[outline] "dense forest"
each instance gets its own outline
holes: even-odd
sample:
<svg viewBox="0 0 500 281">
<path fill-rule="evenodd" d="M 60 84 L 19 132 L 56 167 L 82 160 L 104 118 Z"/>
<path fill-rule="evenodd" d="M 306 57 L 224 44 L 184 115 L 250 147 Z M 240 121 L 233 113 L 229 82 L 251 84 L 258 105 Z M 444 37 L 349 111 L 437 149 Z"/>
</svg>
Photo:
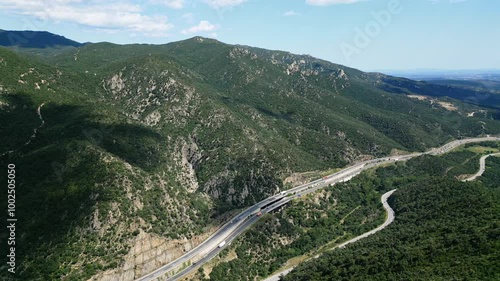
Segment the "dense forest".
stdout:
<svg viewBox="0 0 500 281">
<path fill-rule="evenodd" d="M 456 180 L 450 172 L 450 166 L 446 165 L 454 160 L 458 163 L 469 152 L 461 151 L 441 157 L 425 157 L 410 161 L 406 164 L 378 169 L 370 181 L 380 185 L 381 189 L 399 188 L 389 201 L 396 213 L 396 221 L 383 231 L 342 249 L 332 251 L 315 260 L 304 263 L 282 279 L 283 281 L 322 280 L 500 280 L 500 198 L 500 157 L 490 157 L 487 162 L 487 171 L 477 182 L 465 183 Z M 469 169 L 462 167 L 463 171 L 473 169 L 472 165 Z"/>
</svg>

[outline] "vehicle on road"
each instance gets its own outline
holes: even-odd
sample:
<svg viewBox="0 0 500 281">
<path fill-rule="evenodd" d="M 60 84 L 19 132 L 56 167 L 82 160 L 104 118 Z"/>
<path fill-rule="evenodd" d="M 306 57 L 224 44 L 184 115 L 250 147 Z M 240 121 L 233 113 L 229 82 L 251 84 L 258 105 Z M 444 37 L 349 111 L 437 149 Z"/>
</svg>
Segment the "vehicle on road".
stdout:
<svg viewBox="0 0 500 281">
<path fill-rule="evenodd" d="M 259 213 L 262 214 L 261 211 L 262 209 L 260 208 L 255 210 L 249 215 L 249 217 L 256 216 L 260 216 L 258 215 Z"/>
<path fill-rule="evenodd" d="M 226 241 L 221 242 L 218 246 L 218 248 L 222 248 L 226 243 Z"/>
</svg>

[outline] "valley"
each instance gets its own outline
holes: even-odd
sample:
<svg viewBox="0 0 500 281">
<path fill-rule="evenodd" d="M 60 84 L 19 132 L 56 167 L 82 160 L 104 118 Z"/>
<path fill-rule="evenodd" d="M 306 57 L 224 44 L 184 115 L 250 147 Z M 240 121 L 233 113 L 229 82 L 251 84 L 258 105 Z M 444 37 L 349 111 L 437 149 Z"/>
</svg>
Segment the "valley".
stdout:
<svg viewBox="0 0 500 281">
<path fill-rule="evenodd" d="M 495 270 L 498 247 L 495 241 L 498 204 L 498 158 L 490 156 L 487 171 L 473 183 L 462 183 L 457 176 L 448 175 L 461 164 L 450 169 L 446 167 L 453 163 L 462 162 L 472 154 L 454 151 L 440 157 L 444 159 L 428 158 L 415 161 L 411 160 L 405 166 L 381 168 L 375 174 L 379 179 L 366 180 L 364 184 L 376 184 L 380 179 L 385 184 L 393 185 L 386 188 L 399 188 L 388 200 L 396 214 L 396 220 L 388 228 L 376 235 L 371 236 L 345 248 L 327 253 L 317 259 L 300 265 L 281 280 L 324 280 L 333 276 L 339 280 L 381 280 L 397 278 L 411 278 L 415 280 L 440 279 L 450 275 L 459 276 L 457 279 L 496 280 L 499 276 Z M 451 174 L 469 173 L 474 170 L 469 163 Z M 475 170 L 480 159 L 474 156 Z M 427 165 L 432 165 L 429 169 L 418 171 Z M 401 176 L 401 172 L 405 173 L 410 178 Z M 430 164 L 437 161 L 441 163 Z M 480 245 L 475 243 L 480 240 Z"/>
<path fill-rule="evenodd" d="M 363 171 L 399 161 L 404 161 L 427 154 L 432 155 L 440 155 L 448 152 L 466 144 L 469 144 L 492 141 L 500 141 L 500 137 L 486 137 L 484 138 L 476 138 L 450 142 L 442 147 L 433 149 L 425 153 L 421 153 L 376 159 L 362 162 L 333 174 L 304 185 L 296 187 L 269 198 L 255 205 L 244 212 L 234 217 L 226 226 L 222 228 L 208 240 L 203 242 L 200 247 L 193 250 L 173 263 L 169 264 L 138 280 L 154 280 L 165 274 L 166 280 L 178 280 L 201 266 L 219 253 L 223 248 L 220 243 L 224 240 L 224 244 L 230 245 L 233 240 L 259 219 L 255 214 L 256 210 L 262 210 L 262 213 L 269 213 L 287 203 L 294 198 L 300 197 L 327 186 L 332 186 L 340 182 L 346 182 Z M 367 237 L 383 229 L 394 220 L 394 213 L 387 204 L 387 198 L 396 190 L 393 190 L 383 195 L 381 199 L 388 213 L 388 217 L 381 226 L 336 246 L 336 248 L 343 248 L 347 245 Z M 484 172 L 484 163 L 485 155 L 480 160 L 481 166 L 480 171 Z M 178 271 L 180 265 L 187 263 L 191 265 L 186 268 L 182 268 Z M 276 277 L 266 279 L 266 281 L 277 280 Z M 278 276 L 290 270 L 274 274 Z M 175 272 L 170 278 L 168 272 Z M 211 252 L 203 248 L 212 248 Z M 200 260 L 195 256 L 204 256 Z M 265 209 L 261 206 L 268 206 Z"/>
</svg>

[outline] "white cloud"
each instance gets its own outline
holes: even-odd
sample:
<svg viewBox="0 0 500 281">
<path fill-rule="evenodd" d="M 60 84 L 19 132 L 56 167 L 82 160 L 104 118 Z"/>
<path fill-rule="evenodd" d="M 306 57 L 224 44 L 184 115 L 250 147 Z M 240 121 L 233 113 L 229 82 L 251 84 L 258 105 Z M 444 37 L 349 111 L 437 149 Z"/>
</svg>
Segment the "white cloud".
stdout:
<svg viewBox="0 0 500 281">
<path fill-rule="evenodd" d="M 350 4 L 359 2 L 365 0 L 306 0 L 306 3 L 311 5 L 322 6 L 332 5 L 341 4 Z"/>
<path fill-rule="evenodd" d="M 205 0 L 205 2 L 209 4 L 211 7 L 215 8 L 232 7 L 237 6 L 247 1 L 248 0 Z"/>
<path fill-rule="evenodd" d="M 217 29 L 218 29 L 218 26 L 210 23 L 209 21 L 200 21 L 199 24 L 191 27 L 182 31 L 183 34 L 188 34 L 204 32 L 212 32 Z"/>
<path fill-rule="evenodd" d="M 111 30 L 141 32 L 149 36 L 164 36 L 173 26 L 165 16 L 152 16 L 143 14 L 140 6 L 124 2 L 117 2 L 104 4 L 100 1 L 92 1 L 85 3 L 79 0 L 60 0 L 56 1 L 30 0 L 0 0 L 0 8 L 10 12 L 28 16 L 32 16 L 45 21 L 64 22 L 75 23 L 100 30 Z"/>
<path fill-rule="evenodd" d="M 291 11 L 288 11 L 282 14 L 285 16 L 298 16 L 299 14 L 294 11 L 290 10 Z"/>
<path fill-rule="evenodd" d="M 161 4 L 173 9 L 181 9 L 184 7 L 185 1 L 186 0 L 151 0 L 152 3 L 157 4 Z"/>
</svg>

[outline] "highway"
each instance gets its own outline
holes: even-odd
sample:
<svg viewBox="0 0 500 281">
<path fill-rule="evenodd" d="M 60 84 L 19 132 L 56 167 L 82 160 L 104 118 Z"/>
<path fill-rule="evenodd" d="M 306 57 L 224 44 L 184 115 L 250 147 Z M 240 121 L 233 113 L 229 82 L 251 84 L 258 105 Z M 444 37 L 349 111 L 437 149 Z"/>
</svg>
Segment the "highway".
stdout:
<svg viewBox="0 0 500 281">
<path fill-rule="evenodd" d="M 211 253 L 218 252 L 218 245 L 222 242 L 228 240 L 228 236 L 240 227 L 247 225 L 250 220 L 245 220 L 262 207 L 279 198 L 283 198 L 283 195 L 278 194 L 262 201 L 253 206 L 248 208 L 223 226 L 207 239 L 199 245 L 176 260 L 136 280 L 144 281 L 145 280 L 153 280 L 159 277 L 163 276 L 172 271 L 176 271 L 179 268 L 189 263 L 197 263 L 193 265 L 201 264 L 205 262 L 206 257 L 213 257 Z M 175 279 L 167 279 L 170 280 L 177 280 Z M 253 215 L 254 217 L 258 218 L 257 216 Z"/>
<path fill-rule="evenodd" d="M 470 181 L 474 181 L 476 178 L 481 176 L 484 172 L 486 167 L 485 163 L 487 158 L 491 156 L 495 156 L 500 155 L 500 153 L 494 153 L 486 155 L 485 155 L 480 158 L 480 168 L 478 172 L 470 177 L 466 179 L 462 180 L 462 181 L 466 182 Z"/>
<path fill-rule="evenodd" d="M 235 238 L 247 229 L 260 218 L 259 212 L 263 213 L 267 213 L 284 205 L 296 198 L 333 184 L 349 180 L 363 171 L 371 168 L 389 163 L 408 160 L 412 158 L 426 154 L 435 155 L 446 153 L 459 146 L 467 143 L 487 141 L 500 141 L 500 137 L 488 137 L 475 138 L 456 140 L 446 144 L 441 147 L 432 149 L 424 153 L 414 153 L 406 155 L 392 156 L 369 160 L 355 164 L 333 174 L 306 184 L 298 186 L 265 199 L 246 209 L 224 225 L 211 236 L 194 248 L 179 258 L 136 280 L 137 281 L 145 281 L 154 280 L 163 276 L 168 276 L 166 280 L 177 280 L 194 270 L 214 257 Z M 218 247 L 224 240 L 227 243 L 222 247 Z"/>
<path fill-rule="evenodd" d="M 376 228 L 358 236 L 353 238 L 334 247 L 331 250 L 338 248 L 343 248 L 347 245 L 356 242 L 373 234 L 380 231 L 389 225 L 394 221 L 395 217 L 395 213 L 386 200 L 397 190 L 391 190 L 381 196 L 381 201 L 385 210 L 387 214 L 386 219 L 383 224 Z M 285 269 L 276 273 L 269 277 L 262 281 L 279 281 L 280 277 L 286 275 L 294 269 L 294 267 Z M 317 255 L 313 258 L 317 258 L 321 255 Z"/>
</svg>

